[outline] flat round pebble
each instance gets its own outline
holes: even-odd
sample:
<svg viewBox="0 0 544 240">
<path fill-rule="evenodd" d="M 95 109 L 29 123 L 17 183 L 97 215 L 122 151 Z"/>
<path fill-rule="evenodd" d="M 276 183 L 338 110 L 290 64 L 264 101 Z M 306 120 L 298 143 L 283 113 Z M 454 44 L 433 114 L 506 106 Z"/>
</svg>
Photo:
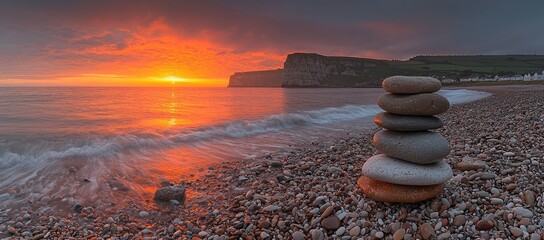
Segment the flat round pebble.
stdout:
<svg viewBox="0 0 544 240">
<path fill-rule="evenodd" d="M 267 207 L 263 208 L 264 211 L 269 212 L 276 211 L 280 208 L 278 206 L 274 205 L 268 205 L 270 206 L 265 206 Z"/>
<path fill-rule="evenodd" d="M 480 231 L 486 231 L 491 229 L 494 228 L 494 222 L 490 220 L 481 220 L 476 223 L 476 229 Z"/>
<path fill-rule="evenodd" d="M 293 240 L 304 240 L 306 238 L 303 232 L 299 231 L 294 231 L 296 232 L 293 232 L 292 236 Z"/>
<path fill-rule="evenodd" d="M 361 229 L 359 226 L 357 226 L 353 227 L 349 232 L 349 235 L 353 237 L 355 237 L 359 236 Z"/>
<path fill-rule="evenodd" d="M 385 91 L 393 93 L 409 94 L 422 93 L 430 93 L 438 91 L 442 86 L 441 82 L 437 79 L 432 77 L 414 76 L 392 76 L 387 78 L 382 82 L 382 86 Z"/>
<path fill-rule="evenodd" d="M 433 93 L 409 94 L 395 94 L 387 93 L 379 96 L 377 100 L 379 107 L 386 111 L 394 114 L 405 115 L 428 116 L 440 114 L 446 112 L 449 108 L 449 103 L 447 99 L 439 94 Z"/>
<path fill-rule="evenodd" d="M 443 125 L 442 121 L 438 118 L 433 116 L 413 116 L 399 115 L 386 112 L 381 112 L 376 115 L 374 119 L 374 123 L 381 127 L 389 130 L 398 131 L 422 131 L 432 129 L 441 128 Z"/>
<path fill-rule="evenodd" d="M 532 218 L 533 216 L 533 212 L 531 210 L 523 208 L 524 207 L 516 207 L 512 209 L 512 210 L 514 214 L 519 215 L 526 218 Z"/>
<path fill-rule="evenodd" d="M 335 233 L 337 236 L 340 236 L 344 234 L 346 230 L 346 229 L 345 227 L 341 227 L 337 229 Z"/>
<path fill-rule="evenodd" d="M 323 219 L 321 222 L 322 227 L 328 230 L 335 230 L 339 228 L 341 223 L 340 224 L 340 220 L 336 216 L 332 215 Z"/>
<path fill-rule="evenodd" d="M 427 200 L 434 197 L 442 192 L 444 188 L 443 184 L 426 186 L 415 186 L 394 184 L 375 180 L 362 175 L 358 180 L 357 183 L 367 197 L 382 202 L 413 203 Z"/>
<path fill-rule="evenodd" d="M 406 231 L 404 228 L 399 228 L 401 229 L 396 230 L 394 234 L 393 235 L 393 239 L 396 240 L 400 240 L 404 239 L 404 238 Z"/>
<path fill-rule="evenodd" d="M 511 233 L 514 237 L 519 237 L 523 235 L 523 232 L 520 228 L 516 227 L 510 227 L 510 229 L 509 229 Z"/>
<path fill-rule="evenodd" d="M 447 139 L 437 133 L 429 131 L 407 132 L 399 132 L 387 130 L 382 130 L 373 135 L 373 142 L 376 149 L 382 153 L 392 157 L 419 164 L 428 164 L 442 160 L 445 157 L 451 152 L 451 148 Z"/>
<path fill-rule="evenodd" d="M 424 240 L 425 239 L 430 239 L 434 234 L 434 229 L 431 225 L 430 223 L 424 223 L 421 227 L 421 234 Z"/>
<path fill-rule="evenodd" d="M 260 233 L 260 237 L 261 239 L 265 239 L 269 237 L 270 235 L 267 233 L 263 231 L 263 232 Z"/>
<path fill-rule="evenodd" d="M 452 176 L 452 171 L 449 165 L 443 161 L 440 161 L 432 164 L 420 165 L 390 157 L 384 154 L 379 154 L 368 159 L 365 163 L 362 168 L 363 175 L 372 179 L 384 182 L 403 185 L 414 185 L 418 186 L 435 185 L 443 183 L 449 180 Z"/>
<path fill-rule="evenodd" d="M 149 216 L 149 213 L 145 211 L 141 211 L 140 213 L 139 211 L 139 216 L 143 218 L 145 218 Z"/>
</svg>

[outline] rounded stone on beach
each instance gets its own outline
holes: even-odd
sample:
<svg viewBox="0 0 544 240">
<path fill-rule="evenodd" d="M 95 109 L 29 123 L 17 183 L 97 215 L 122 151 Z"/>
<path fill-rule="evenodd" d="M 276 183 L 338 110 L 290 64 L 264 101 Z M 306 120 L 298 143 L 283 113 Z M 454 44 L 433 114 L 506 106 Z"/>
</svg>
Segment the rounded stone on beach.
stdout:
<svg viewBox="0 0 544 240">
<path fill-rule="evenodd" d="M 374 135 L 373 142 L 376 148 L 382 153 L 392 157 L 408 161 L 419 164 L 428 164 L 439 161 L 448 155 L 451 150 L 449 143 L 444 137 L 437 133 L 429 131 L 407 132 L 400 132 L 385 130 L 381 130 Z"/>
<path fill-rule="evenodd" d="M 387 93 L 379 96 L 377 100 L 379 107 L 388 112 L 401 115 L 411 115 L 424 116 L 441 114 L 447 111 L 449 107 L 449 101 L 444 97 L 435 93 L 408 94 L 395 94 Z"/>
<path fill-rule="evenodd" d="M 482 231 L 486 231 L 491 229 L 494 228 L 494 222 L 490 220 L 481 220 L 476 223 L 476 230 Z"/>
<path fill-rule="evenodd" d="M 296 232 L 293 232 L 292 236 L 293 240 L 302 240 L 306 238 L 306 237 L 303 232 L 299 231 L 294 231 Z"/>
<path fill-rule="evenodd" d="M 145 211 L 140 211 L 139 214 L 139 216 L 143 218 L 147 218 L 149 215 L 149 213 Z"/>
<path fill-rule="evenodd" d="M 362 168 L 363 175 L 378 181 L 402 185 L 412 185 L 416 186 L 435 185 L 443 183 L 449 180 L 453 175 L 452 171 L 449 165 L 443 161 L 425 165 L 415 164 L 388 156 L 383 154 L 379 154 L 368 159 L 365 163 Z"/>
<path fill-rule="evenodd" d="M 184 203 L 185 199 L 185 190 L 183 187 L 179 186 L 167 186 L 169 187 L 164 187 L 159 189 L 155 192 L 154 199 L 155 201 L 162 202 L 170 202 L 171 200 L 175 200 L 179 202 L 180 203 Z"/>
<path fill-rule="evenodd" d="M 358 186 L 362 189 L 366 196 L 376 201 L 402 203 L 414 203 L 430 199 L 436 196 L 442 192 L 444 188 L 443 184 L 423 186 L 413 186 L 394 184 L 375 180 L 365 176 L 361 176 L 357 182 Z"/>
<path fill-rule="evenodd" d="M 400 240 L 404 239 L 404 237 L 406 230 L 403 228 L 399 228 L 398 231 L 397 229 L 393 235 L 393 240 Z"/>
<path fill-rule="evenodd" d="M 378 113 L 374 119 L 374 122 L 379 126 L 386 129 L 396 131 L 422 131 L 432 129 L 440 128 L 443 126 L 443 122 L 439 118 L 432 116 L 415 116 L 399 115 L 386 112 Z"/>
<path fill-rule="evenodd" d="M 430 93 L 438 91 L 442 86 L 441 82 L 437 79 L 432 77 L 412 76 L 392 76 L 387 78 L 382 82 L 382 86 L 385 91 L 393 93 L 407 94 L 426 93 Z"/>
<path fill-rule="evenodd" d="M 322 227 L 328 230 L 336 230 L 340 227 L 341 223 L 339 219 L 334 215 L 328 217 L 323 219 L 321 222 Z"/>
</svg>

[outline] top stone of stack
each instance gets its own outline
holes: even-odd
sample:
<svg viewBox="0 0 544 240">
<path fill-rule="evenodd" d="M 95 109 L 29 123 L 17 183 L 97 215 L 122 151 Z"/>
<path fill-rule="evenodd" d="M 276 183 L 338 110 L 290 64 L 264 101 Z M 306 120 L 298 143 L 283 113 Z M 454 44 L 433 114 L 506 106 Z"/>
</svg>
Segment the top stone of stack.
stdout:
<svg viewBox="0 0 544 240">
<path fill-rule="evenodd" d="M 393 76 L 387 78 L 382 82 L 382 86 L 384 90 L 391 93 L 400 94 L 407 94 L 430 93 L 435 92 L 439 90 L 442 86 L 441 82 L 436 79 L 431 77 L 411 76 Z"/>
</svg>

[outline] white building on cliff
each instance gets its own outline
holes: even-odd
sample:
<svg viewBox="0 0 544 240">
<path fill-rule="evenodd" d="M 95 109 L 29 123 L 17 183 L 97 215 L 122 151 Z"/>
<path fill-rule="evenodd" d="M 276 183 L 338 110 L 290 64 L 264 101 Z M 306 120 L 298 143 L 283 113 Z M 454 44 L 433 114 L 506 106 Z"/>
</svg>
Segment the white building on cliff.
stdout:
<svg viewBox="0 0 544 240">
<path fill-rule="evenodd" d="M 525 74 L 523 80 L 526 81 L 527 81 L 544 80 L 544 72 L 543 70 L 542 75 L 539 75 L 538 73 L 534 73 L 532 76 L 530 73 Z"/>
<path fill-rule="evenodd" d="M 487 77 L 474 77 L 462 78 L 458 81 L 462 82 L 466 82 L 487 81 L 529 81 L 544 80 L 544 71 L 542 71 L 542 74 L 534 73 L 535 74 L 528 73 L 524 75 L 517 74 L 513 76 L 500 76 L 498 75 L 493 78 Z"/>
</svg>

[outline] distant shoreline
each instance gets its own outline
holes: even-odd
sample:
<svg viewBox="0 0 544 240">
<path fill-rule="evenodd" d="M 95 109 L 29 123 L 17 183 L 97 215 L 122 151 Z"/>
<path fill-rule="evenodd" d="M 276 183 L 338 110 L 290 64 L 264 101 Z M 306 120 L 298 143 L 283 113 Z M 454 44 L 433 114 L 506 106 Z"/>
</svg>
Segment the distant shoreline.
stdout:
<svg viewBox="0 0 544 240">
<path fill-rule="evenodd" d="M 491 82 L 487 81 L 473 82 L 463 82 L 447 83 L 443 83 L 443 87 L 474 87 L 497 86 L 513 86 L 520 85 L 518 86 L 537 85 L 544 85 L 544 80 L 535 80 L 533 81 L 497 81 Z M 226 88 L 282 88 L 286 89 L 315 88 L 382 88 L 379 86 L 369 86 L 353 87 L 331 86 L 300 86 L 278 87 L 261 87 L 239 86 L 229 86 Z"/>
<path fill-rule="evenodd" d="M 532 81 L 491 81 L 493 82 L 487 81 L 463 82 L 447 83 L 442 85 L 449 87 L 464 87 L 485 86 L 504 86 L 521 85 L 525 86 L 526 85 L 544 85 L 544 80 L 536 80 Z"/>
</svg>

